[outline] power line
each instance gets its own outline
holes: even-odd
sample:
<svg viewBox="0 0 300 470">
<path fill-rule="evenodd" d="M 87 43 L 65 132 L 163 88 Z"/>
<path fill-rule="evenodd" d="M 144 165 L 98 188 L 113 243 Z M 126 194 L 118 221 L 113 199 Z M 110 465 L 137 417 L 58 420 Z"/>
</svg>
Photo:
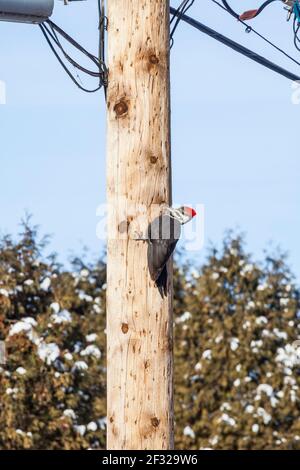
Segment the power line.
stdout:
<svg viewBox="0 0 300 470">
<path fill-rule="evenodd" d="M 174 42 L 174 35 L 177 28 L 181 20 L 182 15 L 186 13 L 191 8 L 194 3 L 195 0 L 184 0 L 179 6 L 176 11 L 177 13 L 173 15 L 173 16 L 170 22 L 171 30 L 170 35 L 171 47 L 173 46 Z M 175 24 L 172 28 L 172 25 L 175 20 Z"/>
<path fill-rule="evenodd" d="M 98 0 L 98 4 L 99 26 L 99 59 L 100 63 L 105 64 L 105 32 L 107 29 L 107 18 L 105 15 L 105 0 Z"/>
<path fill-rule="evenodd" d="M 266 0 L 259 8 L 255 10 L 251 10 L 249 13 L 251 12 L 251 18 L 255 18 L 257 16 L 267 7 L 272 3 L 276 1 L 283 1 L 281 0 Z M 236 12 L 233 9 L 226 0 L 221 0 L 223 4 L 225 9 L 233 16 L 237 19 L 240 20 L 242 20 L 241 16 L 243 16 L 244 15 L 240 15 Z"/>
<path fill-rule="evenodd" d="M 43 26 L 49 36 L 58 47 L 61 51 L 67 60 L 76 68 L 87 74 L 95 77 L 99 77 L 100 75 L 99 69 L 97 72 L 95 72 L 90 70 L 84 67 L 79 64 L 73 59 L 70 56 L 65 50 L 62 45 L 60 41 L 56 32 L 56 31 L 60 30 L 61 31 L 59 27 L 52 22 L 48 21 L 47 25 L 44 22 Z M 99 68 L 98 60 L 93 56 L 89 55 L 88 56 L 96 65 Z M 82 51 L 81 48 L 79 50 L 84 53 L 86 54 L 86 50 Z M 46 26 L 49 24 L 50 29 Z"/>
<path fill-rule="evenodd" d="M 264 36 L 251 26 L 248 25 L 245 21 L 241 20 L 238 14 L 233 11 L 229 6 L 230 10 L 228 10 L 225 6 L 221 4 L 216 0 L 211 0 L 211 1 L 226 12 L 229 13 L 237 19 L 239 23 L 240 23 L 245 26 L 247 34 L 248 33 L 252 33 L 256 35 L 261 39 L 271 46 L 276 50 L 282 54 L 296 64 L 300 66 L 300 62 L 298 61 L 281 48 L 272 42 Z M 222 1 L 222 2 L 227 4 L 226 0 Z"/>
<path fill-rule="evenodd" d="M 227 46 L 232 49 L 254 61 L 275 72 L 293 81 L 300 81 L 300 77 L 276 64 L 270 61 L 264 57 L 247 48 L 212 29 L 206 26 L 192 18 L 186 15 L 181 15 L 181 20 L 182 20 L 191 26 L 204 33 Z M 177 14 L 177 10 L 172 7 L 171 6 L 170 10 L 172 14 Z"/>
<path fill-rule="evenodd" d="M 106 20 L 103 0 L 98 0 L 99 24 L 99 58 L 90 53 L 63 30 L 53 22 L 49 20 L 39 25 L 44 36 L 50 48 L 65 71 L 74 83 L 83 91 L 90 93 L 96 92 L 102 87 L 107 87 L 107 69 L 105 65 L 105 47 L 104 43 L 106 26 Z M 260 55 L 206 26 L 186 15 L 186 12 L 194 5 L 195 0 L 183 0 L 177 9 L 171 7 L 170 11 L 173 16 L 170 21 L 171 29 L 170 38 L 172 47 L 174 40 L 174 34 L 181 20 L 187 23 L 243 55 L 258 63 L 287 78 L 295 81 L 300 79 L 297 75 L 272 62 Z M 240 15 L 234 11 L 226 0 L 220 0 L 222 4 L 216 0 L 211 0 L 212 2 L 238 20 L 246 28 L 246 32 L 252 32 L 279 52 L 299 66 L 300 63 L 286 52 L 242 20 Z M 96 65 L 96 71 L 87 68 L 81 65 L 67 53 L 60 40 L 59 36 L 65 40 L 85 56 Z M 77 79 L 69 69 L 58 52 L 75 68 L 86 74 L 99 79 L 99 85 L 93 89 L 87 89 L 81 83 L 80 79 L 77 74 Z M 300 39 L 299 37 L 300 25 L 295 13 L 293 25 L 295 46 L 300 52 Z M 270 4 L 278 0 L 266 0 L 258 10 L 252 10 L 253 17 L 258 15 Z"/>
<path fill-rule="evenodd" d="M 79 89 L 88 93 L 93 93 L 97 91 L 102 87 L 106 87 L 107 83 L 107 70 L 104 61 L 104 19 L 103 15 L 104 15 L 102 0 L 99 0 L 99 58 L 89 52 L 62 29 L 49 19 L 39 25 L 40 28 L 51 50 L 67 74 Z M 78 51 L 84 55 L 96 66 L 96 70 L 91 70 L 81 65 L 67 53 L 61 42 L 60 37 L 61 37 L 74 47 Z M 80 77 L 77 79 L 67 66 L 59 53 L 60 52 L 66 60 L 75 68 L 88 75 L 99 79 L 99 84 L 96 88 L 92 89 L 85 88 L 81 83 Z"/>
<path fill-rule="evenodd" d="M 294 42 L 295 47 L 299 52 L 300 50 L 300 40 L 299 36 L 300 24 L 300 6 L 298 2 L 295 6 L 296 6 L 294 19 L 293 20 L 293 24 Z"/>
<path fill-rule="evenodd" d="M 98 88 L 92 89 L 88 89 L 82 86 L 74 76 L 63 61 L 59 55 L 50 39 L 50 37 L 45 27 L 46 26 L 42 24 L 40 25 L 39 25 L 42 32 L 50 48 L 60 64 L 63 68 L 67 74 L 76 85 L 78 88 L 85 92 L 89 93 L 93 93 L 99 90 L 102 86 L 102 84 L 99 84 Z"/>
<path fill-rule="evenodd" d="M 216 0 L 211 0 L 212 2 L 227 13 L 234 17 L 244 26 L 247 33 L 253 33 L 265 42 L 300 67 L 300 62 L 293 57 L 277 45 L 260 33 L 255 29 L 251 26 L 248 25 L 245 21 L 241 20 L 239 14 L 237 13 L 231 8 L 226 0 L 221 0 L 222 4 Z M 186 0 L 178 7 L 176 16 L 175 13 L 171 20 L 171 25 L 175 18 L 178 14 L 178 22 L 181 20 L 182 14 L 186 13 L 187 9 L 191 7 L 194 2 L 183 12 L 182 10 L 187 2 Z M 295 46 L 300 52 L 300 38 L 298 38 L 298 33 L 300 30 L 300 25 L 298 24 L 297 32 L 295 30 L 296 16 L 294 20 L 294 26 Z M 256 16 L 262 12 L 267 6 L 277 0 L 269 0 L 264 2 L 261 7 L 257 10 Z M 173 34 L 172 36 L 172 46 L 173 44 Z"/>
<path fill-rule="evenodd" d="M 240 22 L 245 25 L 246 25 L 249 32 L 253 31 L 257 34 L 254 29 L 246 24 L 243 20 L 247 20 L 252 19 L 256 17 L 268 6 L 272 3 L 276 1 L 280 1 L 286 4 L 285 10 L 288 10 L 288 16 L 287 20 L 289 21 L 294 14 L 293 22 L 294 44 L 296 49 L 300 51 L 299 43 L 300 43 L 299 33 L 300 27 L 300 0 L 268 0 L 263 3 L 259 9 L 253 10 L 248 11 L 240 15 L 232 9 L 226 0 L 222 0 L 222 6 L 217 0 L 212 0 L 213 2 L 233 16 Z M 272 45 L 276 49 L 295 62 L 299 65 L 299 63 L 285 52 L 277 46 L 267 40 L 268 43 Z M 265 38 L 262 39 L 266 40 Z"/>
</svg>

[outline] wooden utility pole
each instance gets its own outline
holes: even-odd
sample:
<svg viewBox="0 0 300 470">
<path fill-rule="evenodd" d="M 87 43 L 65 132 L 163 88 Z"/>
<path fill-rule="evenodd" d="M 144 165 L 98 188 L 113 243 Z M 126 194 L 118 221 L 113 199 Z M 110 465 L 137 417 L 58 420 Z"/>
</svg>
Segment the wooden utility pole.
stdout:
<svg viewBox="0 0 300 470">
<path fill-rule="evenodd" d="M 108 353 L 107 381 L 108 387 L 108 432 L 107 445 L 108 449 L 160 450 L 173 448 L 173 349 L 172 326 L 172 283 L 170 274 L 169 293 L 163 300 L 149 275 L 147 261 L 147 242 L 134 240 L 134 233 L 145 233 L 148 221 L 159 213 L 162 205 L 171 203 L 169 42 L 169 0 L 107 0 L 108 32 L 108 57 L 109 79 L 107 98 L 108 113 L 107 162 L 107 191 L 109 208 L 108 221 L 107 335 Z M 139 217 L 144 214 L 142 223 Z"/>
</svg>

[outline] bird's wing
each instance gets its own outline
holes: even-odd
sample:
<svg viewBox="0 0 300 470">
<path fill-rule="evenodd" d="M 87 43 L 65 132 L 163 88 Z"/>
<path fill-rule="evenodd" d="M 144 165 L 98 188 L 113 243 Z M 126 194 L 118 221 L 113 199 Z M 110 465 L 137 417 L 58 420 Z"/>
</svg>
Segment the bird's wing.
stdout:
<svg viewBox="0 0 300 470">
<path fill-rule="evenodd" d="M 153 222 L 149 224 L 148 229 L 148 234 L 147 238 L 152 242 L 156 240 L 174 240 L 178 241 L 181 235 L 181 225 L 176 219 L 172 218 L 167 215 L 161 215 L 153 220 Z"/>
<path fill-rule="evenodd" d="M 179 222 L 168 216 L 160 216 L 153 221 L 149 226 L 148 231 L 148 239 L 149 243 L 148 250 L 148 264 L 150 273 L 152 280 L 156 281 L 160 275 L 162 271 L 173 252 L 180 237 L 181 231 L 181 226 Z"/>
<path fill-rule="evenodd" d="M 174 240 L 172 243 L 166 240 L 155 240 L 148 244 L 148 264 L 150 273 L 152 280 L 156 281 L 159 277 L 161 273 L 166 265 L 170 257 L 174 251 L 178 240 Z"/>
</svg>

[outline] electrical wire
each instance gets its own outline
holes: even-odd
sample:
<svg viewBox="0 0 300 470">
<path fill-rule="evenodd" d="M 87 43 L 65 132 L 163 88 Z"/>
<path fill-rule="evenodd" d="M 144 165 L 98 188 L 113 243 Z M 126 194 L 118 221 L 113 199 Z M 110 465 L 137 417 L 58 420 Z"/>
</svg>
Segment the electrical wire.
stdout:
<svg viewBox="0 0 300 470">
<path fill-rule="evenodd" d="M 107 29 L 107 19 L 105 15 L 105 0 L 98 0 L 98 4 L 99 26 L 99 57 L 100 63 L 105 64 L 105 32 Z"/>
<path fill-rule="evenodd" d="M 89 93 L 93 93 L 99 90 L 102 86 L 102 84 L 99 84 L 98 88 L 92 89 L 88 89 L 82 86 L 74 76 L 65 64 L 59 55 L 53 44 L 49 38 L 49 36 L 44 25 L 40 24 L 39 26 L 50 48 L 60 64 L 67 74 L 76 85 L 78 88 L 85 92 Z"/>
<path fill-rule="evenodd" d="M 180 12 L 181 9 L 187 1 L 188 0 L 183 0 L 179 6 L 180 7 L 177 7 L 176 11 L 177 13 Z M 173 14 L 171 20 L 170 19 L 170 24 L 171 26 L 173 22 L 177 19 L 177 15 L 175 14 Z"/>
<path fill-rule="evenodd" d="M 90 70 L 84 67 L 79 64 L 71 57 L 67 53 L 63 47 L 56 33 L 56 31 L 53 25 L 55 24 L 48 23 L 44 23 L 43 25 L 48 35 L 53 41 L 56 45 L 61 51 L 67 60 L 76 68 L 77 68 L 83 72 L 94 77 L 99 77 L 100 75 L 99 69 L 97 72 L 95 72 Z M 91 57 L 91 59 L 98 67 L 98 61 Z M 49 29 L 47 25 L 47 24 L 49 24 Z"/>
<path fill-rule="evenodd" d="M 50 48 L 65 71 L 74 83 L 82 90 L 88 93 L 93 93 L 104 87 L 106 91 L 107 81 L 107 69 L 105 63 L 105 46 L 104 42 L 106 26 L 106 20 L 104 8 L 104 0 L 98 0 L 99 26 L 99 56 L 97 57 L 90 53 L 56 24 L 49 19 L 45 22 L 39 25 L 42 32 Z M 299 77 L 247 48 L 200 23 L 185 14 L 194 4 L 195 0 L 183 0 L 177 9 L 171 7 L 170 10 L 172 17 L 170 21 L 171 30 L 170 34 L 171 48 L 174 42 L 174 35 L 181 20 L 182 20 L 222 43 L 266 67 L 292 80 L 300 80 Z M 246 32 L 252 32 L 296 64 L 300 66 L 299 62 L 256 30 L 243 21 L 242 16 L 235 12 L 226 0 L 220 0 L 222 4 L 216 0 L 210 0 L 215 4 L 234 17 L 246 28 Z M 68 54 L 63 46 L 59 37 L 61 37 L 89 59 L 97 67 L 96 71 L 87 68 L 81 65 Z M 66 60 L 75 68 L 88 75 L 99 78 L 99 85 L 94 89 L 86 89 L 81 83 L 80 77 L 77 74 L 78 81 L 64 62 L 59 52 L 63 55 Z M 300 51 L 300 39 L 299 34 L 300 28 L 300 24 L 295 15 L 293 24 L 294 40 L 295 47 Z M 262 12 L 265 8 L 276 0 L 267 0 L 256 10 L 252 10 L 253 18 Z"/>
<path fill-rule="evenodd" d="M 185 7 L 189 1 L 190 0 L 183 0 L 177 9 L 176 8 L 177 13 L 180 13 Z M 171 19 L 170 22 L 170 24 L 171 26 L 174 21 L 178 22 L 178 16 L 174 14 Z M 180 19 L 179 20 L 180 22 Z"/>
<path fill-rule="evenodd" d="M 298 10 L 298 15 L 295 14 L 293 21 L 293 25 L 294 41 L 295 48 L 300 52 L 300 40 L 299 35 L 300 25 L 299 21 L 300 7 L 298 3 L 297 3 L 296 7 Z"/>
<path fill-rule="evenodd" d="M 226 12 L 227 11 L 228 12 L 237 19 L 239 23 L 240 23 L 244 26 L 245 26 L 247 34 L 248 33 L 253 33 L 265 42 L 297 65 L 300 66 L 300 62 L 298 61 L 293 57 L 281 48 L 271 41 L 264 36 L 251 26 L 250 26 L 244 21 L 240 19 L 238 15 L 234 12 L 233 11 L 233 15 L 232 14 L 226 7 L 221 4 L 216 0 L 211 0 L 211 1 Z M 224 0 L 220 0 L 224 3 L 228 3 Z"/>
<path fill-rule="evenodd" d="M 254 18 L 259 15 L 262 11 L 272 3 L 276 1 L 283 1 L 281 0 L 266 0 L 257 10 L 253 10 L 253 14 L 252 18 Z M 225 9 L 233 16 L 237 19 L 241 19 L 241 15 L 234 11 L 233 9 L 226 0 L 221 0 L 223 4 Z"/>
<path fill-rule="evenodd" d="M 182 15 L 181 20 L 185 22 L 191 26 L 204 33 L 227 46 L 232 49 L 254 61 L 275 72 L 293 81 L 300 81 L 300 77 L 276 64 L 270 61 L 264 57 L 258 54 L 247 48 L 212 29 L 206 26 L 192 18 L 186 15 Z M 177 10 L 171 7 L 170 11 L 173 14 L 177 14 Z"/>
<path fill-rule="evenodd" d="M 93 93 L 97 91 L 102 87 L 106 88 L 107 82 L 107 69 L 104 62 L 104 46 L 102 43 L 104 40 L 101 28 L 103 7 L 102 0 L 98 0 L 99 2 L 99 56 L 98 58 L 89 52 L 56 24 L 49 19 L 39 25 L 40 28 L 51 50 L 64 70 L 78 88 L 87 93 Z M 96 67 L 96 71 L 87 68 L 81 65 L 67 53 L 61 42 L 60 37 L 61 37 L 70 44 L 77 50 L 88 58 Z M 63 60 L 60 54 L 62 54 L 67 61 L 75 68 L 88 75 L 99 79 L 99 85 L 93 89 L 89 89 L 83 86 L 79 76 L 75 77 Z"/>
<path fill-rule="evenodd" d="M 171 46 L 171 49 L 174 43 L 174 35 L 177 28 L 181 20 L 182 15 L 186 13 L 192 6 L 194 4 L 195 0 L 184 0 L 179 6 L 176 11 L 176 15 L 174 14 L 170 21 L 170 25 L 171 27 L 175 20 L 175 25 L 171 28 L 170 36 Z"/>
<path fill-rule="evenodd" d="M 85 55 L 96 65 L 99 70 L 96 74 L 101 76 L 105 71 L 106 73 L 106 67 L 104 63 L 98 58 L 92 54 L 90 53 L 82 46 L 77 42 L 63 30 L 52 21 L 48 19 L 46 22 L 51 28 L 54 32 L 59 34 L 75 48 Z"/>
<path fill-rule="evenodd" d="M 237 14 L 228 3 L 227 0 L 221 0 L 223 5 L 218 5 L 226 10 L 239 21 L 243 23 L 243 19 L 252 19 L 256 17 L 268 6 L 275 1 L 280 1 L 286 3 L 289 14 L 288 21 L 294 13 L 293 25 L 294 41 L 294 45 L 296 49 L 300 52 L 300 39 L 299 35 L 300 27 L 300 5 L 299 0 L 294 0 L 292 4 L 288 3 L 283 0 L 268 0 L 263 3 L 257 10 L 252 10 L 245 13 L 241 15 Z M 274 47 L 299 65 L 299 63 L 292 58 L 286 53 L 269 41 L 266 41 Z M 252 28 L 248 26 L 250 33 L 251 31 L 255 32 Z M 212 1 L 217 4 L 219 3 L 213 0 Z"/>
</svg>

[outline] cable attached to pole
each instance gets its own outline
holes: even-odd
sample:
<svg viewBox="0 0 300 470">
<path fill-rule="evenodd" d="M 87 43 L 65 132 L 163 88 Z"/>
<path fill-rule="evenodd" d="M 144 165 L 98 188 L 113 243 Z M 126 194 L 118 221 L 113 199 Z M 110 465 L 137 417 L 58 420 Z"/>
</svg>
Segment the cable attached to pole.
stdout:
<svg viewBox="0 0 300 470">
<path fill-rule="evenodd" d="M 228 0 L 221 0 L 224 6 L 229 13 L 233 16 L 238 19 L 245 20 L 254 18 L 259 15 L 262 11 L 272 3 L 276 1 L 280 1 L 282 2 L 284 0 L 266 0 L 259 8 L 254 10 L 250 10 L 241 14 L 241 15 L 234 11 L 227 1 Z"/>
<path fill-rule="evenodd" d="M 74 76 L 63 61 L 59 55 L 53 44 L 50 39 L 50 36 L 46 27 L 44 24 L 40 24 L 39 26 L 50 48 L 60 64 L 67 74 L 76 85 L 78 88 L 85 92 L 89 93 L 93 93 L 99 90 L 102 86 L 102 84 L 99 84 L 98 88 L 92 89 L 88 89 L 82 86 L 79 82 Z"/>
<path fill-rule="evenodd" d="M 105 49 L 104 45 L 105 25 L 104 5 L 101 0 L 98 0 L 99 10 L 99 58 L 89 52 L 55 23 L 49 19 L 39 25 L 40 28 L 51 50 L 64 70 L 78 88 L 87 93 L 93 93 L 104 87 L 106 91 L 107 83 L 107 69 L 105 63 Z M 81 65 L 67 53 L 61 42 L 60 37 L 66 41 L 79 52 L 87 57 L 96 67 L 95 71 Z M 85 74 L 99 79 L 99 83 L 97 87 L 92 89 L 88 89 L 81 84 L 80 77 L 76 78 L 67 66 L 61 56 L 63 56 L 75 69 L 79 70 Z"/>
<path fill-rule="evenodd" d="M 276 73 L 281 75 L 290 80 L 295 81 L 300 81 L 300 77 L 293 73 L 270 61 L 264 57 L 247 48 L 212 29 L 206 26 L 192 18 L 186 15 L 181 15 L 181 20 L 185 22 L 191 26 L 230 48 L 243 55 L 247 57 L 253 61 L 260 64 Z M 172 15 L 178 15 L 177 10 L 171 7 L 170 10 Z"/>
<path fill-rule="evenodd" d="M 244 21 L 237 17 L 239 23 L 240 23 L 245 27 L 245 31 L 248 33 L 253 33 L 265 42 L 297 65 L 300 66 L 300 62 L 298 61 L 293 57 L 281 48 L 268 39 L 251 26 L 249 25 Z M 212 2 L 225 11 L 227 11 L 227 10 L 219 1 L 215 0 L 211 0 Z"/>
<path fill-rule="evenodd" d="M 255 10 L 251 10 L 247 11 L 242 14 L 239 14 L 232 9 L 227 0 L 222 0 L 222 5 L 215 0 L 211 0 L 220 6 L 239 21 L 245 24 L 244 21 L 250 20 L 255 18 L 267 7 L 272 3 L 276 1 L 280 1 L 285 4 L 285 9 L 288 10 L 288 22 L 293 15 L 293 22 L 294 44 L 296 49 L 300 52 L 300 39 L 299 35 L 300 27 L 300 0 L 268 0 L 263 3 L 259 8 Z M 248 32 L 254 31 L 254 29 L 247 25 Z M 287 57 L 288 55 L 281 50 Z M 280 48 L 276 47 L 278 50 Z"/>
<path fill-rule="evenodd" d="M 176 15 L 174 14 L 170 22 L 171 29 L 170 33 L 171 49 L 174 43 L 174 35 L 179 24 L 181 20 L 182 15 L 186 13 L 192 6 L 194 4 L 195 0 L 184 0 L 179 6 L 176 11 L 177 13 Z M 174 21 L 176 23 L 173 25 Z"/>
</svg>

